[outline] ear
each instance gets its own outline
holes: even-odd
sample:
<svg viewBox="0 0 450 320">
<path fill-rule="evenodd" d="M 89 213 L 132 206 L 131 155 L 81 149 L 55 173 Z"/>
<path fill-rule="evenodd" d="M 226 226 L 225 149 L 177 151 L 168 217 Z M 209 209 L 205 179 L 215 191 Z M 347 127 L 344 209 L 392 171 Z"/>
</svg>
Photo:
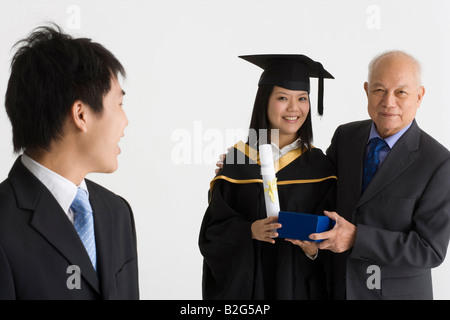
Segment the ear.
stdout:
<svg viewBox="0 0 450 320">
<path fill-rule="evenodd" d="M 76 100 L 72 106 L 70 116 L 71 119 L 77 129 L 83 132 L 87 132 L 88 109 L 88 108 L 86 104 L 85 104 L 80 100 Z"/>
<path fill-rule="evenodd" d="M 364 85 L 364 89 L 366 93 L 367 98 L 369 94 L 368 93 L 369 86 L 368 82 L 365 82 Z"/>
<path fill-rule="evenodd" d="M 420 105 L 424 96 L 425 92 L 425 90 L 424 86 L 420 86 L 418 90 L 418 98 L 417 102 L 419 107 L 420 107 Z"/>
</svg>

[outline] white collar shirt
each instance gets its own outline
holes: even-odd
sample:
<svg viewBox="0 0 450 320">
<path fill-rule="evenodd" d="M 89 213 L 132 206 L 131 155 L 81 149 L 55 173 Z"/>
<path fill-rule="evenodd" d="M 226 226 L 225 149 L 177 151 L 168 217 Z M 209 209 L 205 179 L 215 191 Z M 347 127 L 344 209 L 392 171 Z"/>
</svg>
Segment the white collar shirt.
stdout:
<svg viewBox="0 0 450 320">
<path fill-rule="evenodd" d="M 71 222 L 74 223 L 74 213 L 70 207 L 77 193 L 77 188 L 82 188 L 88 192 L 84 178 L 78 187 L 69 180 L 45 167 L 29 157 L 25 153 L 20 157 L 23 164 L 39 181 L 43 183 L 45 187 L 49 190 Z"/>
</svg>

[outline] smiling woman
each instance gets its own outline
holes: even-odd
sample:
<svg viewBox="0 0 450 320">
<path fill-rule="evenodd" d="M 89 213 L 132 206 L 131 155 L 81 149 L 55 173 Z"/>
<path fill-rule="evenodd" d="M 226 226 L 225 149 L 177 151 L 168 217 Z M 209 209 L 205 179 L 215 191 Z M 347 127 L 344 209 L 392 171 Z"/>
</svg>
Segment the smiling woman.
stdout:
<svg viewBox="0 0 450 320">
<path fill-rule="evenodd" d="M 281 210 L 322 214 L 324 209 L 334 207 L 335 183 L 336 177 L 332 166 L 321 150 L 311 147 L 312 129 L 309 96 L 309 77 L 318 75 L 320 84 L 324 77 L 333 77 L 320 64 L 303 55 L 260 55 L 244 57 L 249 61 L 263 67 L 264 71 L 260 79 L 249 131 L 257 134 L 256 140 L 249 137 L 248 143 L 238 143 L 228 154 L 223 169 L 211 182 L 210 202 L 201 226 L 199 244 L 204 258 L 203 281 L 203 298 L 208 299 L 325 299 L 328 295 L 322 262 L 317 259 L 318 248 L 310 241 L 287 241 L 278 238 L 277 230 L 282 227 L 277 221 L 277 216 L 266 217 L 261 173 L 259 149 L 262 144 L 271 143 L 274 159 L 277 164 L 278 193 Z M 236 163 L 235 159 L 245 159 Z M 319 99 L 319 113 L 321 104 Z"/>
<path fill-rule="evenodd" d="M 259 81 L 259 87 L 256 96 L 250 124 L 250 129 L 256 130 L 257 134 L 256 140 L 261 144 L 272 142 L 269 129 L 278 129 L 276 123 L 270 123 L 268 115 L 269 102 L 276 98 L 272 95 L 274 87 L 278 87 L 279 92 L 297 91 L 297 94 L 305 93 L 309 95 L 310 89 L 310 77 L 319 77 L 318 114 L 323 115 L 323 82 L 324 78 L 333 79 L 333 76 L 324 69 L 322 65 L 303 55 L 251 55 L 239 57 L 264 69 Z M 298 136 L 301 140 L 303 150 L 310 149 L 313 138 L 313 134 L 311 118 L 311 113 L 308 111 L 305 119 L 297 131 Z M 268 134 L 265 136 L 259 136 L 260 129 L 265 129 Z M 305 97 L 298 97 L 300 105 L 304 105 Z M 287 96 L 279 97 L 283 100 L 287 99 Z M 308 96 L 308 110 L 310 106 Z"/>
<path fill-rule="evenodd" d="M 298 132 L 304 123 L 309 113 L 310 106 L 309 101 L 309 94 L 305 91 L 288 90 L 274 85 L 273 92 L 269 98 L 267 114 L 270 124 L 270 129 L 279 129 L 279 139 L 278 146 L 280 149 L 294 142 L 298 137 Z"/>
</svg>

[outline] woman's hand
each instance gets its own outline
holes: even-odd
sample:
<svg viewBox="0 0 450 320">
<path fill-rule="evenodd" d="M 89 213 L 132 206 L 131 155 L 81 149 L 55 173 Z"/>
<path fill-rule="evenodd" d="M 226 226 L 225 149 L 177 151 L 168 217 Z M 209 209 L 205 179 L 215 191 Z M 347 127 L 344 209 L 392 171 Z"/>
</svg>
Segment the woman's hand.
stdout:
<svg viewBox="0 0 450 320">
<path fill-rule="evenodd" d="M 274 244 L 275 242 L 274 238 L 278 237 L 277 229 L 281 228 L 281 224 L 277 223 L 278 217 L 274 216 L 263 219 L 257 220 L 253 222 L 251 226 L 252 238 L 260 241 L 265 241 Z"/>
<path fill-rule="evenodd" d="M 226 158 L 226 154 L 221 154 L 219 157 L 219 159 L 217 163 L 216 164 L 215 174 L 217 175 L 220 171 L 221 170 L 223 169 L 223 165 Z M 229 147 L 228 150 L 230 149 Z"/>
<path fill-rule="evenodd" d="M 285 240 L 290 242 L 295 245 L 298 245 L 304 252 L 310 256 L 314 257 L 317 254 L 318 248 L 317 244 L 314 242 L 309 241 L 305 241 L 289 239 L 285 239 Z"/>
</svg>

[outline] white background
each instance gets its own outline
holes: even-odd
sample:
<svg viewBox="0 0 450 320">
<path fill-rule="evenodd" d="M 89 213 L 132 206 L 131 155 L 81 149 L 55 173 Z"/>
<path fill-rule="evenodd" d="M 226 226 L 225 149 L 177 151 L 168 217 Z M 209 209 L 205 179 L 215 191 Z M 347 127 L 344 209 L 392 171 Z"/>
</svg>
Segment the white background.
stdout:
<svg viewBox="0 0 450 320">
<path fill-rule="evenodd" d="M 246 134 L 261 70 L 236 56 L 246 54 L 275 53 L 303 53 L 321 62 L 336 79 L 325 81 L 325 115 L 321 120 L 314 111 L 313 121 L 316 147 L 326 150 L 336 127 L 342 123 L 367 118 L 366 101 L 363 84 L 367 76 L 367 65 L 374 56 L 386 50 L 395 49 L 406 50 L 423 63 L 426 94 L 417 116 L 418 125 L 446 146 L 450 148 L 449 109 L 447 101 L 449 84 L 450 28 L 448 21 L 450 2 L 445 0 L 371 0 L 321 0 L 317 1 L 295 0 L 184 0 L 120 1 L 0 0 L 0 91 L 2 99 L 6 89 L 13 44 L 45 21 L 54 21 L 70 34 L 94 39 L 112 51 L 125 66 L 128 76 L 122 86 L 127 93 L 124 104 L 130 122 L 121 141 L 120 169 L 112 175 L 93 174 L 88 177 L 126 198 L 133 208 L 137 225 L 141 299 L 201 299 L 202 258 L 197 245 L 199 228 L 207 205 L 207 193 L 217 157 Z M 12 150 L 11 126 L 2 107 L 0 113 L 0 181 L 6 177 L 16 157 Z M 450 299 L 449 257 L 441 266 L 433 270 L 435 299 Z M 312 104 L 316 105 L 317 81 L 312 81 Z"/>
</svg>

